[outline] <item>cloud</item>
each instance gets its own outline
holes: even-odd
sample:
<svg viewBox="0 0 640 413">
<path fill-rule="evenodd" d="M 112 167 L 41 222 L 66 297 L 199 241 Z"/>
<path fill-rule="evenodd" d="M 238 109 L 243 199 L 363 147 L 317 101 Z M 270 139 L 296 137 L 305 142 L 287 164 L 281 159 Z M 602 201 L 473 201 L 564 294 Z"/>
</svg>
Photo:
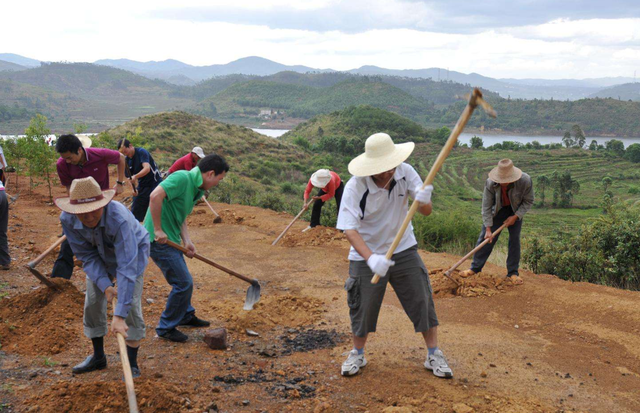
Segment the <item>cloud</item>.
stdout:
<svg viewBox="0 0 640 413">
<path fill-rule="evenodd" d="M 162 7 L 149 12 L 149 16 L 162 19 L 196 22 L 223 22 L 247 25 L 264 26 L 273 29 L 288 29 L 318 32 L 338 31 L 345 33 L 359 33 L 371 30 L 400 29 L 449 33 L 471 33 L 499 28 L 538 25 L 558 20 L 614 19 L 640 16 L 640 2 L 633 0 L 608 0 L 605 6 L 600 0 L 535 0 L 488 0 L 472 2 L 465 0 L 354 0 L 347 1 L 327 0 L 323 2 L 294 2 L 264 3 L 259 7 L 242 3 L 220 4 L 214 6 L 183 4 L 179 7 Z M 312 8 L 300 6 L 309 3 L 316 4 Z"/>
</svg>

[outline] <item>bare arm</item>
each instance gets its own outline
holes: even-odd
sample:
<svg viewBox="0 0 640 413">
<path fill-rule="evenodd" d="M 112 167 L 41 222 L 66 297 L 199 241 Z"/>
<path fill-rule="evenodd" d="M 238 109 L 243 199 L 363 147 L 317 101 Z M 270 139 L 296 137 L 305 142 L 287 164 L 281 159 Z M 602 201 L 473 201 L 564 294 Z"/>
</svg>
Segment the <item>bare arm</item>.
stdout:
<svg viewBox="0 0 640 413">
<path fill-rule="evenodd" d="M 186 254 L 189 258 L 193 258 L 196 252 L 195 246 L 191 241 L 186 220 L 185 220 L 182 225 L 181 230 L 181 237 L 183 241 L 183 245 L 191 252 L 186 253 Z"/>
<path fill-rule="evenodd" d="M 117 166 L 118 181 L 124 182 L 125 180 L 125 168 L 127 168 L 126 161 L 126 157 L 122 154 L 120 154 L 120 158 L 119 162 Z"/>
<path fill-rule="evenodd" d="M 143 168 L 136 174 L 132 176 L 132 179 L 137 181 L 139 179 L 145 176 L 150 173 L 151 169 L 151 167 L 149 163 L 146 162 L 142 164 Z"/>
<path fill-rule="evenodd" d="M 153 220 L 154 229 L 155 235 L 155 240 L 162 244 L 166 243 L 167 238 L 166 234 L 162 231 L 161 218 L 163 202 L 167 195 L 165 191 L 161 186 L 157 186 L 152 192 L 150 196 L 149 208 L 151 212 L 151 216 Z"/>
<path fill-rule="evenodd" d="M 368 247 L 363 239 L 357 230 L 346 230 L 345 233 L 346 238 L 358 253 L 361 256 L 366 260 L 373 254 L 369 247 Z"/>
</svg>

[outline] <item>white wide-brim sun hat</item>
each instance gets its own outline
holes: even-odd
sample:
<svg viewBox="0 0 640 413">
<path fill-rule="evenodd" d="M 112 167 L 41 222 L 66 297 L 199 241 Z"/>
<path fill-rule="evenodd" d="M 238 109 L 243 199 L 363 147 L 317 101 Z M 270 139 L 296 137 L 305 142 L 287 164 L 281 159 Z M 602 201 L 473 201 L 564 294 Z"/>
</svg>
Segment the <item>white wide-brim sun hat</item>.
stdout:
<svg viewBox="0 0 640 413">
<path fill-rule="evenodd" d="M 325 169 L 321 169 L 312 174 L 310 181 L 314 187 L 321 189 L 325 188 L 331 180 L 331 174 L 329 170 Z"/>
<path fill-rule="evenodd" d="M 351 174 L 355 176 L 370 176 L 382 173 L 390 170 L 402 164 L 411 154 L 415 147 L 414 143 L 410 142 L 399 144 L 394 144 L 390 136 L 385 133 L 376 133 L 367 138 L 365 145 L 365 152 L 352 160 L 348 165 L 348 169 Z"/>
<path fill-rule="evenodd" d="M 63 211 L 74 215 L 92 212 L 107 205 L 112 200 L 115 195 L 115 190 L 102 190 L 93 177 L 77 179 L 72 181 L 69 191 L 70 196 L 66 197 L 56 198 L 54 201 L 57 207 Z"/>
<path fill-rule="evenodd" d="M 515 167 L 510 159 L 502 159 L 498 164 L 498 166 L 494 168 L 490 171 L 488 175 L 490 179 L 494 182 L 499 183 L 509 183 L 517 181 L 521 178 L 522 172 L 519 168 Z"/>
<path fill-rule="evenodd" d="M 86 136 L 78 136 L 78 138 L 80 141 L 84 149 L 85 148 L 90 148 L 92 145 L 92 139 Z"/>
</svg>

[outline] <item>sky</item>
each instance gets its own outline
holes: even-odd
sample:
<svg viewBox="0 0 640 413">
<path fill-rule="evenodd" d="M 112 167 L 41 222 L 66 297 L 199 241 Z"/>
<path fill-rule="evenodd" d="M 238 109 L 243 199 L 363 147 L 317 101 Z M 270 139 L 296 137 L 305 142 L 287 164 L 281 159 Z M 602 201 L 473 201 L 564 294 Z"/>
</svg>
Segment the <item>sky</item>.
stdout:
<svg viewBox="0 0 640 413">
<path fill-rule="evenodd" d="M 4 1 L 0 7 L 0 53 L 13 53 L 44 61 L 92 62 L 96 60 L 124 58 L 140 61 L 174 59 L 193 65 L 223 64 L 247 56 L 258 56 L 289 65 L 298 64 L 320 69 L 346 70 L 371 65 L 394 69 L 416 69 L 438 67 L 466 73 L 473 72 L 496 78 L 542 78 L 546 79 L 611 77 L 640 75 L 640 1 L 634 0 L 484 0 L 473 2 L 466 0 L 184 0 L 176 0 L 46 1 Z"/>
</svg>

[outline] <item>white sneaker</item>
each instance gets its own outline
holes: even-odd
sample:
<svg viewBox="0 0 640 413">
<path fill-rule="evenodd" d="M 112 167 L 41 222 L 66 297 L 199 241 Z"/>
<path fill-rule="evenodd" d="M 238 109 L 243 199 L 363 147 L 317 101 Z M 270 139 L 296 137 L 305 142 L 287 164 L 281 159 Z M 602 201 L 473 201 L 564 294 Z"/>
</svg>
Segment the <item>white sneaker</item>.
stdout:
<svg viewBox="0 0 640 413">
<path fill-rule="evenodd" d="M 432 371 L 435 376 L 442 378 L 452 378 L 453 374 L 451 369 L 448 365 L 447 361 L 442 351 L 439 349 L 434 352 L 434 355 L 428 356 L 424 364 L 425 368 Z"/>
<path fill-rule="evenodd" d="M 355 375 L 359 372 L 361 368 L 365 367 L 367 363 L 364 354 L 359 355 L 357 350 L 353 349 L 350 352 L 348 357 L 342 365 L 341 370 L 341 374 L 344 376 L 351 376 Z"/>
<path fill-rule="evenodd" d="M 302 231 L 303 233 L 308 231 L 313 228 L 310 226 L 309 226 L 303 230 Z"/>
</svg>

